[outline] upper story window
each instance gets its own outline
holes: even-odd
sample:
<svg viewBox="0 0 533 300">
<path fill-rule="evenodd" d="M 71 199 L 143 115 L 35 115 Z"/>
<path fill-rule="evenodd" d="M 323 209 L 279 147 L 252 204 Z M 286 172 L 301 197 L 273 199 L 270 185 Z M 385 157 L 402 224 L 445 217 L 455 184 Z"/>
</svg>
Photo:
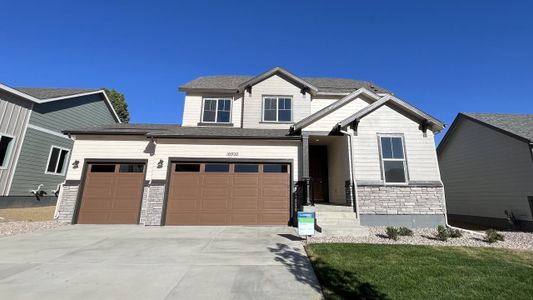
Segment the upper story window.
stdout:
<svg viewBox="0 0 533 300">
<path fill-rule="evenodd" d="M 268 122 L 292 122 L 292 98 L 285 96 L 278 96 L 280 97 L 272 96 L 268 96 L 263 98 L 263 121 Z"/>
<path fill-rule="evenodd" d="M 68 161 L 69 150 L 60 147 L 52 146 L 50 152 L 47 165 L 46 174 L 64 175 Z"/>
<path fill-rule="evenodd" d="M 404 147 L 403 138 L 400 136 L 386 136 L 381 135 L 383 136 L 379 136 L 382 162 L 382 167 L 385 183 L 407 183 L 407 172 L 405 155 L 404 151 Z"/>
<path fill-rule="evenodd" d="M 231 99 L 221 98 L 222 99 L 212 98 L 205 98 L 204 100 L 203 107 L 202 122 L 209 123 L 229 123 L 231 119 L 231 103 L 232 103 Z"/>
<path fill-rule="evenodd" d="M 12 149 L 14 142 L 14 137 L 9 136 L 1 134 L 0 135 L 0 169 L 4 169 L 7 168 L 12 150 Z"/>
</svg>

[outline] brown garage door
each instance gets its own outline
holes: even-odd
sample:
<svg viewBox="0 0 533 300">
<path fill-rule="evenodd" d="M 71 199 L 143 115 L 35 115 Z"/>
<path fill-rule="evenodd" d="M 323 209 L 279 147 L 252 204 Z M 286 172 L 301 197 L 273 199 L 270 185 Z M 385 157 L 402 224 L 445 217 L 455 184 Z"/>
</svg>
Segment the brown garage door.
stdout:
<svg viewBox="0 0 533 300">
<path fill-rule="evenodd" d="M 77 222 L 81 224 L 138 224 L 142 198 L 145 165 L 136 163 L 118 164 L 103 164 L 100 163 L 88 165 Z"/>
<path fill-rule="evenodd" d="M 169 189 L 167 201 L 165 223 L 169 225 L 287 225 L 290 217 L 289 207 L 290 203 L 290 175 L 289 164 L 229 163 L 178 163 L 172 163 Z"/>
</svg>

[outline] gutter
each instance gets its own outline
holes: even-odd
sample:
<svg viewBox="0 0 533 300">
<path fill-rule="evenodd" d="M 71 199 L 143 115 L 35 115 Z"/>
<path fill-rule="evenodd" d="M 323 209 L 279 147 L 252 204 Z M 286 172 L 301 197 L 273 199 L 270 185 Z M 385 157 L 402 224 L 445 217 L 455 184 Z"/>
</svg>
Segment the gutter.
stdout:
<svg viewBox="0 0 533 300">
<path fill-rule="evenodd" d="M 350 180 L 350 185 L 353 185 L 352 190 L 352 196 L 351 198 L 352 206 L 355 210 L 356 215 L 357 219 L 360 219 L 358 206 L 357 197 L 357 191 L 354 173 L 353 170 L 353 165 L 352 161 L 353 157 L 352 140 L 352 134 L 348 132 L 343 130 L 339 130 L 339 132 L 340 132 L 347 136 L 349 140 L 348 147 L 348 153 Z"/>
</svg>

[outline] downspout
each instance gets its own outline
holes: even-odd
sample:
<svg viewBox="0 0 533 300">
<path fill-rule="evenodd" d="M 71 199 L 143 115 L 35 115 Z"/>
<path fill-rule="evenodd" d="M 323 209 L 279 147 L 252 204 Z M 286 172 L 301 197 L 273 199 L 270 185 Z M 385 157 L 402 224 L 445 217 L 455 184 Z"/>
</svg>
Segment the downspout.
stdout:
<svg viewBox="0 0 533 300">
<path fill-rule="evenodd" d="M 446 198 L 444 188 L 444 184 L 442 193 L 443 191 L 444 208 L 445 226 L 449 228 L 454 229 L 460 230 L 466 232 L 473 233 L 471 234 L 483 235 L 483 233 L 475 231 L 462 228 L 450 225 L 448 222 L 447 208 L 446 205 Z"/>
<path fill-rule="evenodd" d="M 357 190 L 354 176 L 352 158 L 353 158 L 352 143 L 352 134 L 348 132 L 343 130 L 339 130 L 339 132 L 347 136 L 349 141 L 348 142 L 348 150 L 349 169 L 350 185 L 353 185 L 352 192 L 352 206 L 354 207 L 357 219 L 359 219 L 359 211 L 357 197 Z"/>
</svg>

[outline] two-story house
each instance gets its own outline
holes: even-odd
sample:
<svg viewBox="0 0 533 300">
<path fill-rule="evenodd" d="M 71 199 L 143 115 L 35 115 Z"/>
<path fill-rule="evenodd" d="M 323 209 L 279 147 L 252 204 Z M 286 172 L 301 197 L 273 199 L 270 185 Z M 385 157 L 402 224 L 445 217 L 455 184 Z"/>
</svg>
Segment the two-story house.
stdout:
<svg viewBox="0 0 533 300">
<path fill-rule="evenodd" d="M 103 90 L 60 88 L 14 88 L 0 84 L 0 208 L 38 205 L 42 206 L 55 205 L 56 195 L 60 190 L 60 185 L 64 181 L 68 163 L 74 141 L 63 134 L 61 130 L 78 126 L 93 126 L 120 122 L 118 117 Z"/>
<path fill-rule="evenodd" d="M 414 227 L 427 227 L 445 223 L 445 205 L 433 134 L 444 127 L 443 123 L 396 97 L 388 91 L 369 82 L 346 79 L 298 77 L 281 68 L 275 68 L 257 76 L 210 76 L 197 78 L 179 88 L 186 93 L 182 125 L 122 124 L 64 131 L 76 140 L 59 209 L 60 220 L 77 223 L 139 223 L 149 225 L 201 225 L 292 224 L 296 210 L 316 210 L 322 213 L 338 213 L 337 217 L 349 219 L 344 225 L 402 225 Z"/>
</svg>

